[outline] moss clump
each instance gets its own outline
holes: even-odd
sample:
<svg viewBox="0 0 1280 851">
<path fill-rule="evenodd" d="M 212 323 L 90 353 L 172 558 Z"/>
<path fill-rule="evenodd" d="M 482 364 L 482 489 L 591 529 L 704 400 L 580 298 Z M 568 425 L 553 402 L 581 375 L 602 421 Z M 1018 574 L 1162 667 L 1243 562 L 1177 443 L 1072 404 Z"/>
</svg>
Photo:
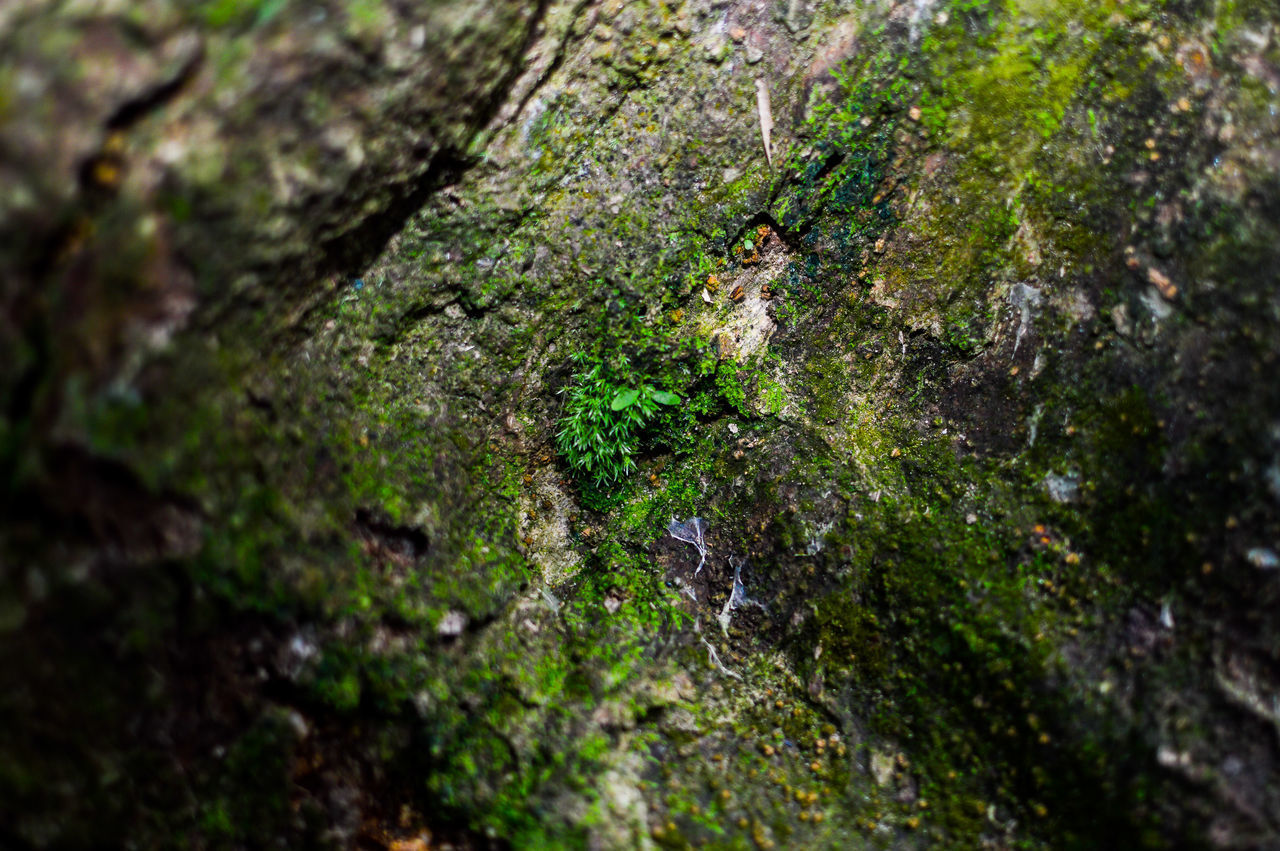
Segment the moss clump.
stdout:
<svg viewBox="0 0 1280 851">
<path fill-rule="evenodd" d="M 605 363 L 591 363 L 588 355 L 579 352 L 573 359 L 581 368 L 574 376 L 565 392 L 567 398 L 556 445 L 574 470 L 586 476 L 597 486 L 609 486 L 636 469 L 633 456 L 639 448 L 640 435 L 659 413 L 660 407 L 678 404 L 681 397 L 668 390 L 658 389 L 645 381 L 619 375 L 630 364 L 624 359 L 621 364 L 623 370 L 615 370 Z"/>
</svg>

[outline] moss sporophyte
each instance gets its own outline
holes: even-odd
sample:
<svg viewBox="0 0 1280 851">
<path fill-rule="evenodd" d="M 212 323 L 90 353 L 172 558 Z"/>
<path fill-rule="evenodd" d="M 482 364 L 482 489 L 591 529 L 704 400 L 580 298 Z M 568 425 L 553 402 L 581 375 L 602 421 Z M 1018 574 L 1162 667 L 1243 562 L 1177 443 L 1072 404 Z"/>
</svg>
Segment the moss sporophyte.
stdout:
<svg viewBox="0 0 1280 851">
<path fill-rule="evenodd" d="M 661 406 L 679 404 L 679 395 L 643 382 L 620 382 L 604 363 L 597 362 L 576 375 L 571 385 L 563 391 L 566 401 L 557 440 L 558 449 L 574 470 L 588 477 L 597 485 L 612 484 L 636 469 L 632 455 L 637 451 L 641 432 L 651 422 Z M 588 358 L 580 354 L 574 360 L 585 366 Z"/>
</svg>

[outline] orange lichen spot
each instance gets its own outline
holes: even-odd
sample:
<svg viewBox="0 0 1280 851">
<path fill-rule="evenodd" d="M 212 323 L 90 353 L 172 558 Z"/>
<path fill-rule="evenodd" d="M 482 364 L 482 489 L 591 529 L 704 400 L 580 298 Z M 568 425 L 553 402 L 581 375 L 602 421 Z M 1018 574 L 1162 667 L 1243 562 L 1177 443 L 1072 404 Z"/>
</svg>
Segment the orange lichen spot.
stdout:
<svg viewBox="0 0 1280 851">
<path fill-rule="evenodd" d="M 101 159 L 94 163 L 92 170 L 92 178 L 98 185 L 106 187 L 115 187 L 120 183 L 121 173 L 119 166 L 110 160 Z"/>
<path fill-rule="evenodd" d="M 103 153 L 114 156 L 119 156 L 123 154 L 125 149 L 125 134 L 118 130 L 110 133 L 104 141 L 103 148 Z"/>
<path fill-rule="evenodd" d="M 387 847 L 391 851 L 429 851 L 430 847 L 429 837 L 420 835 L 410 838 L 392 840 Z"/>
<path fill-rule="evenodd" d="M 1170 278 L 1158 269 L 1150 267 L 1147 275 L 1149 282 L 1155 285 L 1161 296 L 1168 300 L 1174 299 L 1178 292 L 1178 288 L 1173 283 Z"/>
</svg>

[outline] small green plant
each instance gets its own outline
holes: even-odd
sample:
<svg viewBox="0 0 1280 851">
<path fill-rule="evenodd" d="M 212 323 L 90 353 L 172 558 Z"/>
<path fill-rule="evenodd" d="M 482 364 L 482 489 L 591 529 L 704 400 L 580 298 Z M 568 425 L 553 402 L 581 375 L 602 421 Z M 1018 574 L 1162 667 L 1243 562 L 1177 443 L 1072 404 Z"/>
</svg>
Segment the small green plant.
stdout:
<svg viewBox="0 0 1280 851">
<path fill-rule="evenodd" d="M 637 451 L 641 433 L 659 411 L 659 406 L 679 404 L 681 398 L 674 393 L 656 388 L 644 381 L 622 381 L 602 362 L 591 363 L 588 355 L 580 354 L 573 359 L 583 368 L 565 391 L 566 401 L 557 440 L 558 449 L 575 471 L 585 475 L 597 486 L 611 484 L 633 471 L 636 466 L 632 456 Z"/>
</svg>

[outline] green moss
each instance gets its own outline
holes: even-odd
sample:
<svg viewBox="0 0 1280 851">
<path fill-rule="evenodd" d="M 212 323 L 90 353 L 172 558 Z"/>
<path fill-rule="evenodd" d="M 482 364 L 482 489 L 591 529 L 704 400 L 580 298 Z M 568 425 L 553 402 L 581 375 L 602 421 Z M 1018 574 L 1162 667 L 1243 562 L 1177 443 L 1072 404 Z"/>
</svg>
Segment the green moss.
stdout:
<svg viewBox="0 0 1280 851">
<path fill-rule="evenodd" d="M 266 26 L 283 11 L 290 0 L 205 0 L 198 9 L 205 24 L 215 30 L 231 28 L 239 29 Z"/>
<path fill-rule="evenodd" d="M 288 813 L 289 802 L 287 796 L 293 751 L 298 735 L 291 726 L 286 709 L 266 713 L 229 748 L 200 812 L 200 827 L 206 837 L 216 843 L 253 841 L 274 833 Z"/>
<path fill-rule="evenodd" d="M 873 732 L 890 740 L 908 743 L 930 800 L 947 804 L 930 818 L 963 848 L 975 815 L 968 805 L 994 794 L 999 805 L 1017 808 L 1035 833 L 1055 835 L 1054 847 L 1086 847 L 1106 836 L 1127 835 L 1140 844 L 1153 815 L 1140 807 L 1141 789 L 1122 785 L 1130 755 L 1123 744 L 1082 719 L 1103 710 L 1042 686 L 1056 677 L 1055 647 L 1086 622 L 1072 595 L 1106 585 L 1072 564 L 1068 550 L 1055 548 L 1055 532 L 1033 532 L 1021 497 L 998 489 L 983 493 L 984 515 L 999 521 L 966 523 L 941 481 L 982 481 L 987 477 L 975 469 L 939 475 L 954 464 L 946 454 L 916 446 L 906 464 L 909 496 L 860 504 L 857 518 L 829 533 L 822 576 L 849 576 L 836 590 L 820 591 L 802 628 L 788 636 L 802 680 L 822 670 L 828 682 L 846 682 L 871 711 Z M 1081 785 L 1101 786 L 1114 809 L 1098 810 L 1098 801 L 1081 802 Z M 1073 808 L 1081 806 L 1093 812 L 1087 819 Z M 819 663 L 810 648 L 823 647 Z"/>
<path fill-rule="evenodd" d="M 556 444 L 572 468 L 589 478 L 596 487 L 611 485 L 635 469 L 634 459 L 640 434 L 660 412 L 660 405 L 678 405 L 680 397 L 670 391 L 656 388 L 645 379 L 634 376 L 625 361 L 613 364 L 598 362 L 590 365 L 586 353 L 579 353 L 574 360 L 582 368 L 574 377 L 568 391 L 565 410 Z"/>
</svg>

